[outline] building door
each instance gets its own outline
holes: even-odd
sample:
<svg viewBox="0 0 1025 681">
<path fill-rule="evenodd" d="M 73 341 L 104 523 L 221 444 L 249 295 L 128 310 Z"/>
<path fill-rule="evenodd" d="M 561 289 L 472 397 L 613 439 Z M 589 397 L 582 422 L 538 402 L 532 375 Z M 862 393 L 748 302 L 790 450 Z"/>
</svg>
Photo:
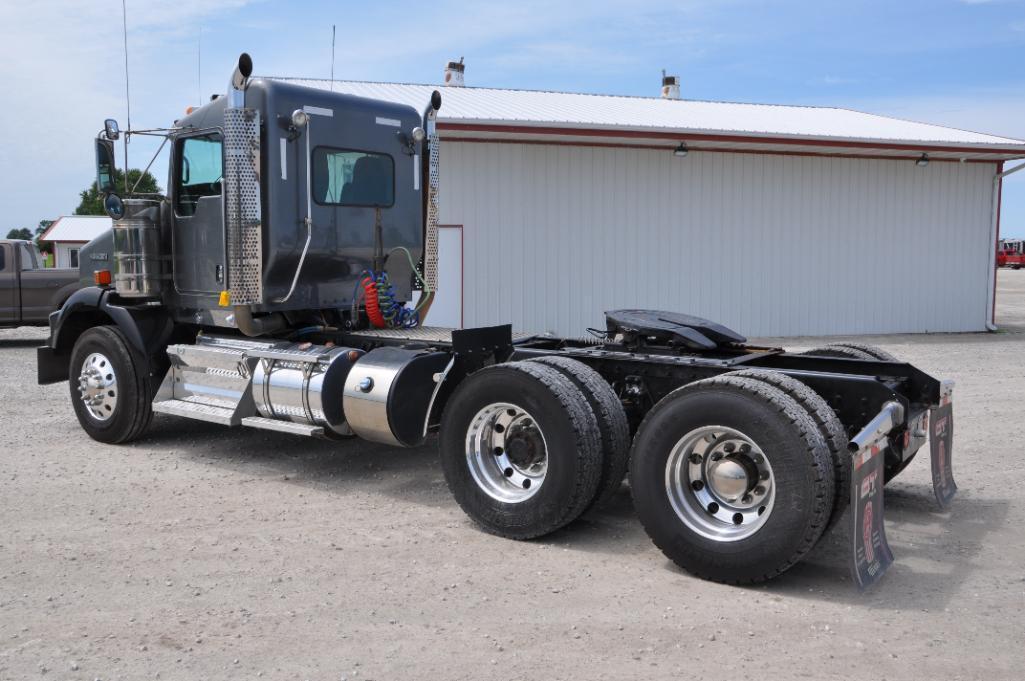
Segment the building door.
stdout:
<svg viewBox="0 0 1025 681">
<path fill-rule="evenodd" d="M 426 321 L 429 326 L 455 328 L 463 328 L 463 302 L 462 298 L 463 276 L 463 226 L 439 226 L 439 237 L 438 290 Z"/>
<path fill-rule="evenodd" d="M 174 263 L 173 278 L 176 289 L 182 293 L 217 293 L 225 288 L 225 239 L 222 191 L 223 165 L 221 136 L 217 134 L 205 134 L 178 140 L 176 144 L 173 196 L 174 214 L 173 241 Z"/>
</svg>

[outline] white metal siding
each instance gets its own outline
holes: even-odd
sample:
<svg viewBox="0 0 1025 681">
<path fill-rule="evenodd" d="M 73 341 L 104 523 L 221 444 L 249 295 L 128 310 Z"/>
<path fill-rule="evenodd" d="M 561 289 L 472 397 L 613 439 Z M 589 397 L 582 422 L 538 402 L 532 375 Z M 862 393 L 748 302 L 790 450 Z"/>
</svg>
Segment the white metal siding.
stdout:
<svg viewBox="0 0 1025 681">
<path fill-rule="evenodd" d="M 992 246 L 989 242 L 994 164 L 935 162 L 924 168 L 902 161 L 700 152 L 678 159 L 667 151 L 526 144 L 448 142 L 442 144 L 441 223 L 464 226 L 464 322 L 467 326 L 511 322 L 520 330 L 582 335 L 587 326 L 603 326 L 603 310 L 636 306 L 685 312 L 715 319 L 749 336 L 775 336 L 984 330 Z"/>
<path fill-rule="evenodd" d="M 62 268 L 68 268 L 72 267 L 71 260 L 71 251 L 80 249 L 85 244 L 77 243 L 55 243 L 55 267 Z"/>
</svg>

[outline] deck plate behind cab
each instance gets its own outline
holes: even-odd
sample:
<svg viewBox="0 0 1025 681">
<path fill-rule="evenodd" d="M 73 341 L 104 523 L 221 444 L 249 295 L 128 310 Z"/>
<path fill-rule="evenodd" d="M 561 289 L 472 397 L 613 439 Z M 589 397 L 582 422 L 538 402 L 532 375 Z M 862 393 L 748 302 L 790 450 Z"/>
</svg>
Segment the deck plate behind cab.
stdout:
<svg viewBox="0 0 1025 681">
<path fill-rule="evenodd" d="M 674 341 L 682 343 L 689 348 L 711 350 L 721 345 L 746 342 L 746 338 L 726 327 L 706 319 L 685 314 L 653 310 L 626 309 L 606 312 L 606 324 L 609 335 L 614 336 L 620 333 L 628 335 L 651 337 L 661 342 Z"/>
<path fill-rule="evenodd" d="M 350 332 L 346 335 L 371 339 L 382 339 L 414 342 L 452 344 L 452 333 L 454 329 L 443 327 L 414 327 L 412 328 L 401 328 L 367 329 Z M 535 337 L 533 334 L 519 333 L 512 333 L 513 343 L 520 342 Z"/>
</svg>

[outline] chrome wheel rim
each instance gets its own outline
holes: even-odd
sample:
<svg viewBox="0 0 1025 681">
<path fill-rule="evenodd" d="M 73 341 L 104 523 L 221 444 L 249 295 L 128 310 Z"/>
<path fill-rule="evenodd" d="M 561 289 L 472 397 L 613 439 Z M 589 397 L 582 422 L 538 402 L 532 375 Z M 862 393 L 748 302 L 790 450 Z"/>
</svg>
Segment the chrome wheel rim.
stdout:
<svg viewBox="0 0 1025 681">
<path fill-rule="evenodd" d="M 471 476 L 482 491 L 495 500 L 507 503 L 522 503 L 536 494 L 544 482 L 548 468 L 548 453 L 544 435 L 533 416 L 524 409 L 508 403 L 493 403 L 480 410 L 471 421 L 466 438 L 466 457 Z"/>
<path fill-rule="evenodd" d="M 752 438 L 737 430 L 722 426 L 705 426 L 688 432 L 674 447 L 667 460 L 665 478 L 667 495 L 676 514 L 686 526 L 703 537 L 720 542 L 738 541 L 754 535 L 771 516 L 775 494 L 774 474 L 768 459 Z"/>
<path fill-rule="evenodd" d="M 118 394 L 117 376 L 109 359 L 101 353 L 90 353 L 83 362 L 78 380 L 80 398 L 91 416 L 100 421 L 106 421 L 112 417 L 117 406 Z"/>
</svg>

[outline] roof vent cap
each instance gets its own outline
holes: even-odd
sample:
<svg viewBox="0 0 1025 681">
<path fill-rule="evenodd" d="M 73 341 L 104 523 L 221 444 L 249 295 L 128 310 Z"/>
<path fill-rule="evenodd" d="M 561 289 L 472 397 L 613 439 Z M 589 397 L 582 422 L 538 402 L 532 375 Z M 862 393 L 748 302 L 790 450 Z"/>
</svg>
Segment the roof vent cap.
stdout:
<svg viewBox="0 0 1025 681">
<path fill-rule="evenodd" d="M 464 87 L 464 75 L 465 67 L 462 56 L 458 62 L 453 61 L 449 61 L 446 66 L 444 72 L 444 85 L 455 87 Z"/>
<path fill-rule="evenodd" d="M 665 69 L 662 72 L 662 79 L 661 98 L 676 100 L 680 99 L 680 77 L 673 75 L 666 75 Z"/>
</svg>

